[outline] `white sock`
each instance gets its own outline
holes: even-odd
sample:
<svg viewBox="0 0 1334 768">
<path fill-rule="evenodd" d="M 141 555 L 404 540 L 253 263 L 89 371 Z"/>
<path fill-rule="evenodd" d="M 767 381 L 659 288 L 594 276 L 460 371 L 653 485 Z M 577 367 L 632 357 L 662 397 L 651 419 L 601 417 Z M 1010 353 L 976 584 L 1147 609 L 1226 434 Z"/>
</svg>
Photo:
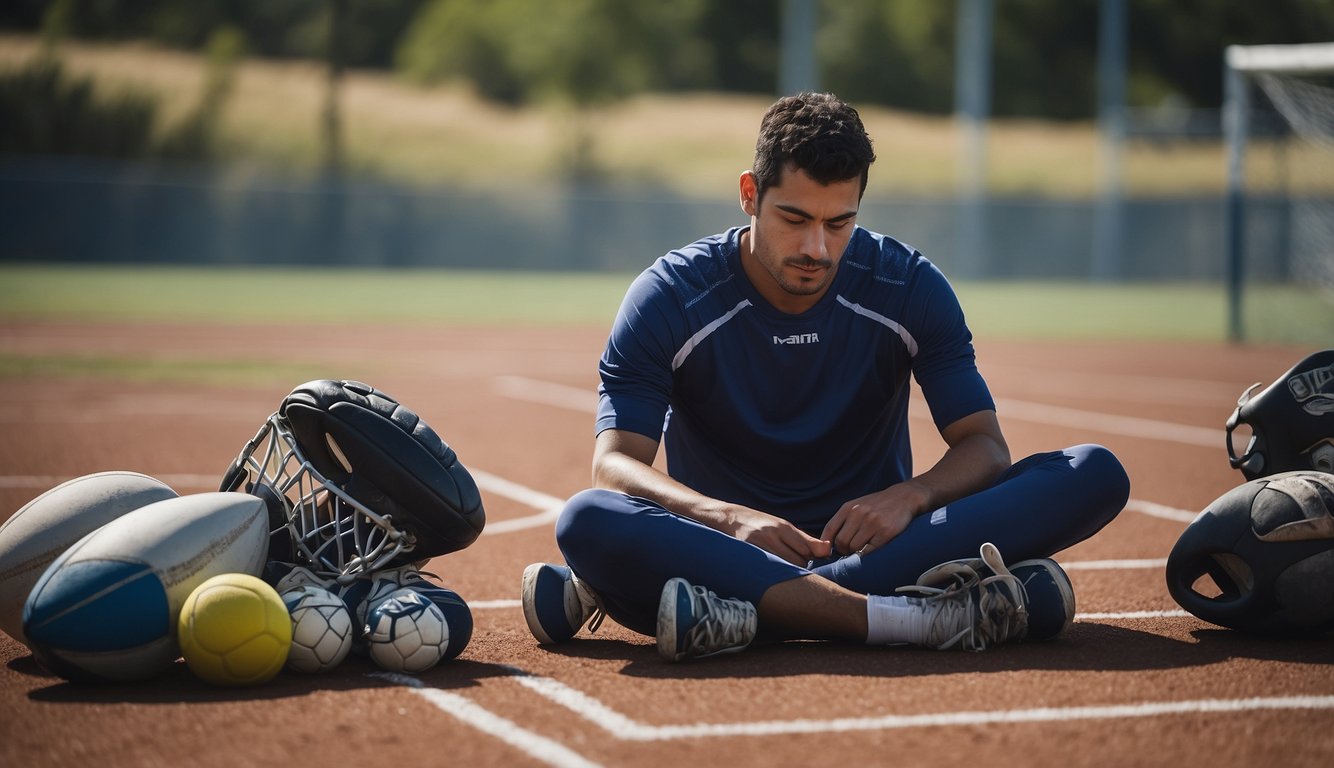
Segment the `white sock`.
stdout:
<svg viewBox="0 0 1334 768">
<path fill-rule="evenodd" d="M 929 611 L 923 610 L 922 599 L 901 595 L 888 596 L 868 595 L 867 602 L 868 636 L 866 642 L 871 645 L 881 645 L 899 643 L 924 644 L 929 627 Z"/>
</svg>

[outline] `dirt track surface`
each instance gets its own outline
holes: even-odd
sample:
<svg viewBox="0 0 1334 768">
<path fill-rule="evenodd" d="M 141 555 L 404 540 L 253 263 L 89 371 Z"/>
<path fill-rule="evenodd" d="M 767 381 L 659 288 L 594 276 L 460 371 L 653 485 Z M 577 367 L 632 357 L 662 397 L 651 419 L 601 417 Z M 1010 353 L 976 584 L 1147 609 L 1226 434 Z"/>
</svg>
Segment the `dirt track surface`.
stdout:
<svg viewBox="0 0 1334 768">
<path fill-rule="evenodd" d="M 450 330 L 291 328 L 261 334 L 222 328 L 0 324 L 0 353 L 170 359 L 203 357 L 310 364 L 328 378 L 360 378 L 421 413 L 480 478 L 490 529 L 476 545 L 428 566 L 473 605 L 476 634 L 460 658 L 412 679 L 388 679 L 360 658 L 321 678 L 283 675 L 264 687 L 226 691 L 199 682 L 181 665 L 160 680 L 132 685 L 81 688 L 44 673 L 20 644 L 0 634 L 0 765 L 586 765 L 699 765 L 758 766 L 857 763 L 904 765 L 1171 765 L 1176 766 L 1327 765 L 1334 752 L 1334 648 L 1329 637 L 1292 641 L 1259 640 L 1218 628 L 1180 612 L 1166 590 L 1160 565 L 1191 515 L 1243 479 L 1226 463 L 1222 426 L 1242 389 L 1257 381 L 1267 384 L 1310 350 L 1217 346 L 980 342 L 980 357 L 1015 457 L 1087 441 L 1104 443 L 1120 456 L 1132 479 L 1131 505 L 1105 531 L 1056 557 L 1069 569 L 1079 603 L 1076 623 L 1059 640 L 970 654 L 796 642 L 678 666 L 660 662 L 650 640 L 607 622 L 599 632 L 551 650 L 536 645 L 517 605 L 520 573 L 529 562 L 559 560 L 546 510 L 588 483 L 595 365 L 604 337 L 602 329 Z M 58 481 L 98 471 L 127 468 L 161 478 L 183 493 L 214 490 L 222 471 L 286 393 L 301 381 L 228 386 L 63 376 L 9 378 L 0 412 L 0 516 L 7 516 Z M 913 418 L 915 460 L 924 467 L 943 449 L 927 419 Z M 1200 430 L 1216 430 L 1216 444 L 1199 440 Z"/>
</svg>

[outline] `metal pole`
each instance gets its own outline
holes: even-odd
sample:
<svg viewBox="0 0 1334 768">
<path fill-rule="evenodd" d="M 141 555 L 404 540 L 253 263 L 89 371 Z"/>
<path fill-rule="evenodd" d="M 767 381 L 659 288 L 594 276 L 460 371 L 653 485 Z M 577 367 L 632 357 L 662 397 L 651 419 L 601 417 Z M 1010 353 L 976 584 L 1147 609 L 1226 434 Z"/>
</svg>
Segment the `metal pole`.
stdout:
<svg viewBox="0 0 1334 768">
<path fill-rule="evenodd" d="M 784 0 L 782 20 L 781 65 L 779 89 L 781 95 L 790 95 L 806 91 L 813 91 L 819 89 L 819 78 L 814 46 L 817 23 L 816 0 Z"/>
<path fill-rule="evenodd" d="M 1226 229 L 1225 237 L 1226 261 L 1228 340 L 1240 343 L 1244 338 L 1244 326 L 1242 316 L 1242 287 L 1244 272 L 1245 206 L 1244 191 L 1245 170 L 1244 166 L 1246 137 L 1248 133 L 1249 95 L 1245 77 L 1239 69 L 1231 64 L 1233 57 L 1240 56 L 1241 52 L 1235 45 L 1226 50 L 1224 82 L 1223 128 L 1227 151 Z"/>
<path fill-rule="evenodd" d="M 1124 200 L 1122 177 L 1122 150 L 1126 133 L 1126 111 L 1125 107 L 1127 43 L 1127 16 L 1125 0 L 1101 0 L 1098 36 L 1098 118 L 1100 142 L 1099 178 L 1100 190 L 1094 228 L 1093 257 L 1090 273 L 1095 280 L 1110 280 L 1121 276 L 1123 265 L 1124 235 Z"/>
<path fill-rule="evenodd" d="M 955 97 L 955 117 L 961 133 L 960 161 L 958 167 L 958 225 L 956 229 L 956 248 L 957 270 L 960 277 L 977 278 L 982 276 L 987 228 L 985 201 L 986 185 L 986 124 L 990 110 L 990 95 L 993 0 L 958 0 L 955 50 L 956 68 Z"/>
</svg>

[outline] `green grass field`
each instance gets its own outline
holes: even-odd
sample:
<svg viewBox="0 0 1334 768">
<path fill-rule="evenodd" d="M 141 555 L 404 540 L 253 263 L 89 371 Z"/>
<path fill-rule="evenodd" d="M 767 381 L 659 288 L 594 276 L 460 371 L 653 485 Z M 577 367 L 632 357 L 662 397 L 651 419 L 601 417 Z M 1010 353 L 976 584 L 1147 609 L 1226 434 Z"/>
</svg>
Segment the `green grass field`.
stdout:
<svg viewBox="0 0 1334 768">
<path fill-rule="evenodd" d="M 580 325 L 610 322 L 632 275 L 441 270 L 383 270 L 355 268 L 332 270 L 185 267 L 0 265 L 0 317 L 154 322 L 257 323 L 348 323 L 460 325 Z"/>
<path fill-rule="evenodd" d="M 99 320 L 236 324 L 362 322 L 390 325 L 428 323 L 437 326 L 608 326 L 633 275 L 625 273 L 495 272 L 460 270 L 289 269 L 189 267 L 4 265 L 0 267 L 0 319 Z M 976 335 L 987 338 L 1224 341 L 1226 336 L 1226 302 L 1222 286 L 1207 284 L 1104 284 L 1048 282 L 974 282 L 955 285 Z M 1247 325 L 1264 342 L 1328 343 L 1334 324 L 1334 304 L 1314 291 L 1285 287 L 1261 289 L 1249 294 Z"/>
</svg>

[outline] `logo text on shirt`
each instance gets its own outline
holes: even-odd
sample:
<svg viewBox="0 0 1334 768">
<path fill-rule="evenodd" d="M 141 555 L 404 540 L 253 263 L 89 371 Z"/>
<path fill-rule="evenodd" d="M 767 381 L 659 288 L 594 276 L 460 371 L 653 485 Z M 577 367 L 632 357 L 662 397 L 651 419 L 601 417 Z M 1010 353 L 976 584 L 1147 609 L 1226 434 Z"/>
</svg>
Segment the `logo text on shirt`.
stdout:
<svg viewBox="0 0 1334 768">
<path fill-rule="evenodd" d="M 785 337 L 773 336 L 773 343 L 776 345 L 788 345 L 818 343 L 819 338 L 817 333 L 806 333 L 802 334 L 793 334 Z"/>
</svg>

